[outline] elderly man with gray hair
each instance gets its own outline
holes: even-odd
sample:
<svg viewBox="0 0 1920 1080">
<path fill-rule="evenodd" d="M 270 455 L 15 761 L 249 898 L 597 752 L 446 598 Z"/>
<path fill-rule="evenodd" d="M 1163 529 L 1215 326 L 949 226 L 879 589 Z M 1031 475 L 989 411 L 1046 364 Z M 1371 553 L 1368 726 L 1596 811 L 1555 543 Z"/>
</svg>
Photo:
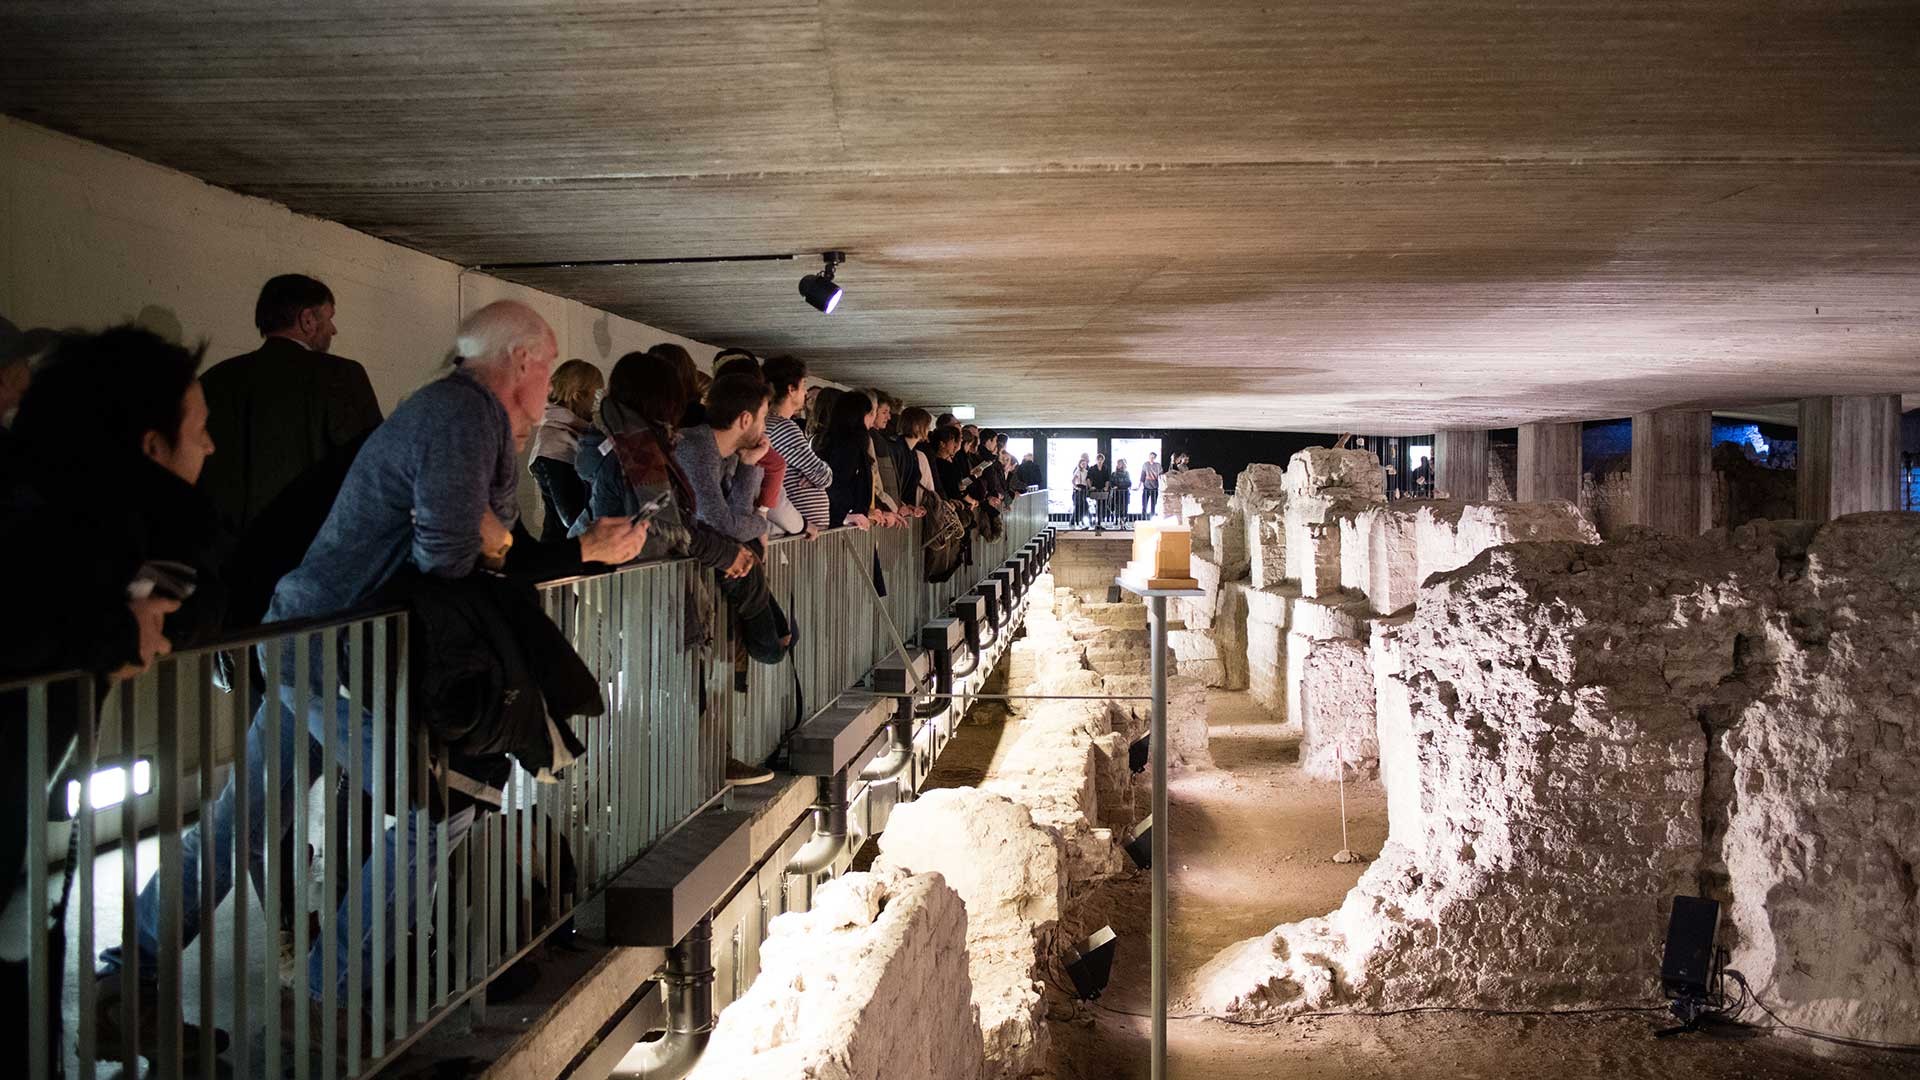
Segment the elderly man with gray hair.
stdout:
<svg viewBox="0 0 1920 1080">
<path fill-rule="evenodd" d="M 463 578 L 483 563 L 506 558 L 512 537 L 526 536 L 517 524 L 518 445 L 539 421 L 557 348 L 554 333 L 542 317 L 525 304 L 502 300 L 473 312 L 458 328 L 456 370 L 407 398 L 368 438 L 302 564 L 281 580 L 273 595 L 268 623 L 331 616 L 365 603 L 404 568 L 442 578 Z M 285 648 L 277 699 L 264 702 L 248 731 L 245 766 L 251 778 L 244 818 L 255 863 L 249 869 L 256 882 L 264 880 L 259 858 L 272 846 L 266 832 L 268 725 L 278 724 L 278 776 L 293 776 L 295 753 L 313 740 L 333 740 L 343 754 L 357 741 L 370 762 L 373 724 L 326 680 L 324 639 L 314 633 L 303 649 Z M 512 568 L 532 573 L 579 568 L 581 563 L 620 564 L 637 557 L 645 538 L 646 524 L 604 517 L 578 539 L 532 544 Z M 347 940 L 348 919 L 340 918 L 335 969 L 343 986 L 352 949 L 358 948 L 370 966 L 390 958 L 370 956 L 374 922 L 391 916 L 396 870 L 410 872 L 417 859 L 435 855 L 409 828 L 392 830 L 370 858 L 386 860 L 387 897 L 361 899 L 370 913 L 358 943 Z M 238 808 L 231 779 L 212 809 L 215 907 L 232 889 L 232 854 Z M 139 898 L 138 977 L 145 983 L 157 972 L 160 880 L 157 874 Z M 202 849 L 200 829 L 182 834 L 182 896 L 192 897 L 198 887 Z M 308 959 L 310 993 L 317 999 L 324 991 L 323 954 L 330 943 L 317 941 Z M 122 979 L 123 953 L 118 948 L 102 954 L 103 978 Z M 448 843 L 456 843 L 472 821 L 471 809 L 447 818 Z M 199 904 L 183 905 L 183 945 L 198 933 Z M 281 784 L 279 822 L 292 827 L 294 785 Z M 102 996 L 102 1022 L 114 1020 L 110 986 Z M 340 671 L 352 670 L 346 635 L 341 635 Z M 384 939 L 389 953 L 405 928 L 390 925 Z"/>
</svg>

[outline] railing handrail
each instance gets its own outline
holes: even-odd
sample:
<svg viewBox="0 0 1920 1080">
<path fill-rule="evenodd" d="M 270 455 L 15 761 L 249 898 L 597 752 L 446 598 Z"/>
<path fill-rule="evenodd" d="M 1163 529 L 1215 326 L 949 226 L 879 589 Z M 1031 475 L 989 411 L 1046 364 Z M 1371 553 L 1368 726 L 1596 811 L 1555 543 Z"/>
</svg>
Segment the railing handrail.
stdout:
<svg viewBox="0 0 1920 1080">
<path fill-rule="evenodd" d="M 407 606 L 396 602 L 362 604 L 331 614 L 267 622 L 229 629 L 210 641 L 171 652 L 164 659 L 193 657 L 251 647 L 281 638 L 345 627 L 355 623 L 404 614 Z M 691 560 L 684 556 L 631 562 L 584 574 L 573 574 L 535 580 L 531 583 L 537 589 L 563 585 Z M 81 678 L 91 678 L 93 673 L 77 669 L 58 669 L 50 671 L 19 676 L 0 682 L 0 693 L 28 688 L 32 685 Z M 776 538 L 769 546 L 779 546 L 791 541 L 806 541 L 803 535 Z M 845 532 L 861 531 L 844 526 L 823 531 L 818 538 Z"/>
<path fill-rule="evenodd" d="M 250 647 L 286 637 L 346 627 L 352 624 L 406 613 L 404 603 L 367 603 L 329 614 L 230 628 L 212 640 L 169 653 L 169 657 L 186 658 Z M 532 581 L 536 589 L 571 584 L 691 560 L 685 556 L 631 562 L 589 573 L 564 575 Z M 77 669 L 59 669 L 19 676 L 0 682 L 0 693 L 25 689 L 33 685 L 93 677 L 93 673 Z M 816 541 L 842 533 L 868 532 L 849 525 L 823 530 L 811 540 L 799 533 L 769 540 L 769 548 Z M 1015 498 L 1046 494 L 1046 487 L 1015 494 Z"/>
</svg>

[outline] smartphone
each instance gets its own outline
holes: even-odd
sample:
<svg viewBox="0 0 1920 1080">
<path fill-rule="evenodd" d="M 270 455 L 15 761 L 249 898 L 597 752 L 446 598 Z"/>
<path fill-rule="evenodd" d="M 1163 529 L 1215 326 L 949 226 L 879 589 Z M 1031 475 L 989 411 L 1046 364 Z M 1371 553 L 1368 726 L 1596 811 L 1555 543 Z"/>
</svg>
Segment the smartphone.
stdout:
<svg viewBox="0 0 1920 1080">
<path fill-rule="evenodd" d="M 671 490 L 663 490 L 661 493 L 639 507 L 632 516 L 632 520 L 636 523 L 648 522 L 661 511 L 665 508 L 671 497 Z"/>
</svg>

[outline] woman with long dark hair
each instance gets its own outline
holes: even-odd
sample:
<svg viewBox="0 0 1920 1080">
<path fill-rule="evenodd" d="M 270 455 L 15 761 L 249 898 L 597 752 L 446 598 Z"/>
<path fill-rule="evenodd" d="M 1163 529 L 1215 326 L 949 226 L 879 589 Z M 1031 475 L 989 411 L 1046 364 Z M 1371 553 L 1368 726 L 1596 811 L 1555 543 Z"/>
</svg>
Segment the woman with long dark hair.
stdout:
<svg viewBox="0 0 1920 1080">
<path fill-rule="evenodd" d="M 833 480 L 828 490 L 831 527 L 849 523 L 862 529 L 874 524 L 892 526 L 900 521 L 886 506 L 879 488 L 870 430 L 867 424 L 874 408 L 872 400 L 862 391 L 846 391 L 835 401 L 824 432 L 817 441 L 816 450 L 833 472 Z"/>
</svg>

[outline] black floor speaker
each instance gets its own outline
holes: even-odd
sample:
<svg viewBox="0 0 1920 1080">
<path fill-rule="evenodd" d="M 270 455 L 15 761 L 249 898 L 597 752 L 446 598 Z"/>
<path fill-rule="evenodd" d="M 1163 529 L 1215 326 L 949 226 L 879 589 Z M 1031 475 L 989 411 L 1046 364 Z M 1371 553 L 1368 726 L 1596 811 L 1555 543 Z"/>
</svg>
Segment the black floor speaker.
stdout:
<svg viewBox="0 0 1920 1080">
<path fill-rule="evenodd" d="M 1662 987 L 1668 997 L 1706 996 L 1711 983 L 1720 906 L 1717 901 L 1692 896 L 1675 896 L 1670 919 L 1661 969 Z"/>
</svg>

